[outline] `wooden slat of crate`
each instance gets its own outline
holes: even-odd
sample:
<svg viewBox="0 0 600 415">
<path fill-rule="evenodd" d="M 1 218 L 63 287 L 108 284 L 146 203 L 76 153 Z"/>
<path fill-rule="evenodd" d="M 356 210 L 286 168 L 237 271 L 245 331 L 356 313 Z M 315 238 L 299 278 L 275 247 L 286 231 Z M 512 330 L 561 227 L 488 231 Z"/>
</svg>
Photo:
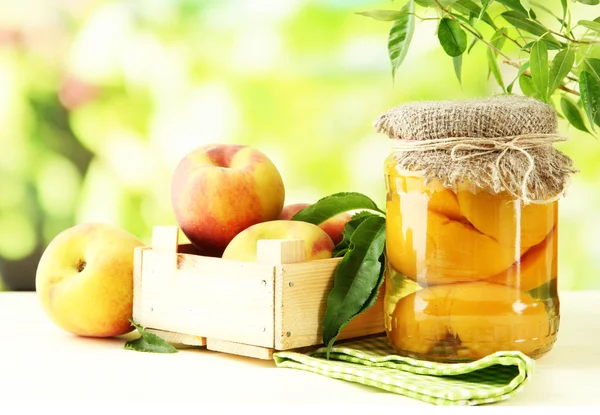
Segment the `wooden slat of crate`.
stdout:
<svg viewBox="0 0 600 415">
<path fill-rule="evenodd" d="M 274 297 L 274 266 L 267 264 L 240 262 L 178 253 L 144 250 L 142 267 L 141 296 L 135 303 L 134 319 L 145 327 L 265 347 L 273 347 L 274 325 L 273 305 Z"/>
<path fill-rule="evenodd" d="M 275 350 L 285 350 L 321 344 L 322 340 L 322 324 L 327 304 L 327 298 L 333 286 L 333 278 L 323 278 L 323 275 L 332 275 L 337 265 L 342 259 L 329 259 L 282 265 L 277 270 L 275 292 Z M 383 295 L 380 295 L 375 305 L 348 324 L 338 337 L 339 340 L 355 337 L 359 337 L 384 332 L 383 317 Z"/>
</svg>

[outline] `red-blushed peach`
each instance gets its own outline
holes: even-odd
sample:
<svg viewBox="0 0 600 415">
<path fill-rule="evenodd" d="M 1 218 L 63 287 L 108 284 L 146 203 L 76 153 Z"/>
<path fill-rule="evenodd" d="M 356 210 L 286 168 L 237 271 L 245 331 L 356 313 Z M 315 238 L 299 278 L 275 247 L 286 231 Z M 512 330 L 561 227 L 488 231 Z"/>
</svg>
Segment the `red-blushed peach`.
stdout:
<svg viewBox="0 0 600 415">
<path fill-rule="evenodd" d="M 336 245 L 342 241 L 344 228 L 347 222 L 353 217 L 349 212 L 344 212 L 334 216 L 322 223 L 317 225 L 328 234 L 334 243 Z M 301 210 L 312 205 L 308 203 L 297 203 L 284 206 L 279 218 L 281 220 L 288 220 Z"/>
<path fill-rule="evenodd" d="M 205 254 L 213 256 L 220 256 L 228 244 L 238 233 L 257 223 L 278 219 L 284 203 L 285 193 L 283 181 L 277 168 L 267 156 L 256 148 L 242 145 L 224 144 L 210 144 L 197 148 L 184 157 L 177 166 L 172 177 L 171 200 L 177 222 L 188 239 Z"/>
<path fill-rule="evenodd" d="M 123 229 L 103 223 L 83 223 L 67 229 L 58 234 L 47 246 L 38 264 L 36 275 L 36 289 L 38 298 L 44 311 L 53 322 L 64 330 L 81 336 L 100 337 L 116 336 L 130 332 L 133 328 L 128 320 L 132 317 L 134 248 L 144 245 L 139 239 Z"/>
<path fill-rule="evenodd" d="M 330 237 L 319 227 L 313 224 L 301 221 L 279 220 L 274 220 L 253 225 L 236 235 L 226 248 L 222 256 L 225 259 L 229 259 L 253 262 L 257 260 L 257 243 L 259 240 L 278 239 L 300 239 L 304 240 L 305 258 L 306 261 L 313 260 L 331 258 L 334 245 Z"/>
</svg>

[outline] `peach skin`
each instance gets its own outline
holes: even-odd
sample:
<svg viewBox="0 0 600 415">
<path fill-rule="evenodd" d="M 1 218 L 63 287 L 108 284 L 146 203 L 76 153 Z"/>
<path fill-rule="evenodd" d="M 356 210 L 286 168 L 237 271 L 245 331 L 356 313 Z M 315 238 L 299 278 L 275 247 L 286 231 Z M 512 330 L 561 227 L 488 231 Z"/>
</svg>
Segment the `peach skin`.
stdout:
<svg viewBox="0 0 600 415">
<path fill-rule="evenodd" d="M 207 255 L 220 256 L 227 245 L 241 231 L 257 223 L 278 219 L 283 206 L 285 194 L 284 185 L 279 172 L 270 159 L 257 149 L 245 145 L 212 144 L 199 147 L 184 157 L 177 166 L 172 177 L 171 200 L 177 222 L 184 233 L 194 245 Z"/>
<path fill-rule="evenodd" d="M 335 246 L 343 240 L 343 233 L 345 225 L 352 217 L 351 213 L 343 212 L 333 217 L 318 225 L 322 229 L 329 235 Z M 298 203 L 284 206 L 282 212 L 279 217 L 280 220 L 288 220 L 301 210 L 311 205 L 308 203 Z"/>
</svg>

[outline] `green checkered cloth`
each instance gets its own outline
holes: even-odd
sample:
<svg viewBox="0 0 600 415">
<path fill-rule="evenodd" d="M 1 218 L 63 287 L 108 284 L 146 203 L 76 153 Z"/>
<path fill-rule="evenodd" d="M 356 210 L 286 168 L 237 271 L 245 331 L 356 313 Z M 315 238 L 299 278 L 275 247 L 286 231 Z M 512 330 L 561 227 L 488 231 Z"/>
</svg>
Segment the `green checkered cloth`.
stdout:
<svg viewBox="0 0 600 415">
<path fill-rule="evenodd" d="M 299 369 L 316 373 L 329 377 L 367 385 L 437 405 L 475 405 L 488 404 L 508 399 L 522 389 L 533 372 L 534 360 L 517 351 L 501 351 L 472 362 L 464 363 L 436 363 L 396 355 L 385 337 L 369 339 L 340 344 L 331 349 L 330 360 L 325 359 L 325 347 L 305 354 L 296 352 L 285 351 L 274 353 L 274 360 L 278 367 Z"/>
</svg>

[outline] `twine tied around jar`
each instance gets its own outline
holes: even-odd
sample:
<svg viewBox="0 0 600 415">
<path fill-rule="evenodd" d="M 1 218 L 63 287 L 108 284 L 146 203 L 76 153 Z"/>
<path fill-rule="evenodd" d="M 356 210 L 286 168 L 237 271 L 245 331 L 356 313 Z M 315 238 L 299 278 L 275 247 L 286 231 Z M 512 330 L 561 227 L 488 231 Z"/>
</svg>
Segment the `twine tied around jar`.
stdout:
<svg viewBox="0 0 600 415">
<path fill-rule="evenodd" d="M 510 196 L 527 204 L 536 203 L 541 204 L 553 202 L 564 196 L 570 182 L 570 175 L 579 171 L 572 167 L 572 159 L 553 147 L 556 142 L 566 141 L 567 138 L 557 133 L 557 115 L 552 107 L 532 98 L 510 95 L 504 96 L 459 100 L 433 101 L 417 101 L 395 107 L 378 117 L 373 123 L 377 132 L 386 134 L 392 139 L 393 157 L 398 169 L 423 172 L 427 182 L 436 179 L 449 188 L 454 188 L 461 181 L 493 193 L 507 192 Z"/>
<path fill-rule="evenodd" d="M 535 203 L 549 203 L 560 199 L 566 191 L 566 186 L 558 193 L 549 199 L 537 200 L 528 197 L 528 181 L 536 166 L 534 158 L 527 150 L 538 147 L 549 146 L 556 142 L 567 141 L 567 137 L 554 134 L 531 134 L 492 138 L 453 137 L 428 140 L 409 140 L 393 139 L 392 144 L 392 149 L 397 152 L 423 152 L 441 150 L 449 151 L 450 156 L 454 163 L 488 154 L 497 154 L 495 165 L 498 172 L 498 178 L 505 190 L 515 198 L 520 199 L 526 204 Z M 511 176 L 512 171 L 502 171 L 501 161 L 510 154 L 510 151 L 518 151 L 526 157 L 528 163 L 527 168 L 523 173 L 521 179 L 515 178 L 521 182 L 519 194 L 511 190 L 512 187 L 503 176 Z"/>
</svg>

